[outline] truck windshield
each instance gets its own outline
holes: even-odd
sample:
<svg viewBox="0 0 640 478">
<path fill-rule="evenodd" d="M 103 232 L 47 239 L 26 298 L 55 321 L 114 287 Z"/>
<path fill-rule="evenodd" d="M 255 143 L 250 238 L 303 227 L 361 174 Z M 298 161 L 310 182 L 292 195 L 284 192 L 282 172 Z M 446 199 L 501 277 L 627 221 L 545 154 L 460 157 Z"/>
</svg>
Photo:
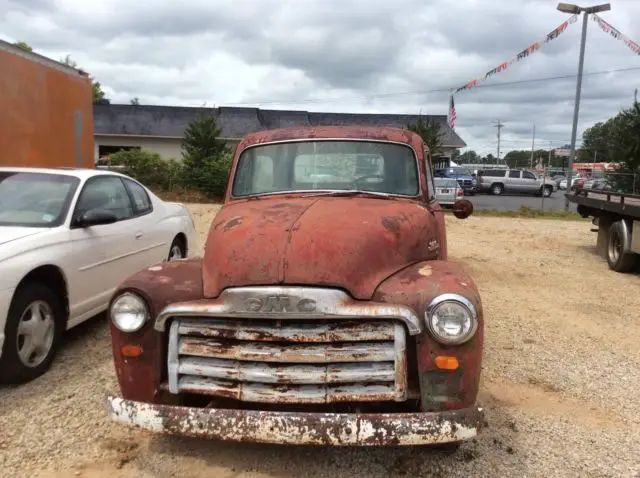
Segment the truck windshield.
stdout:
<svg viewBox="0 0 640 478">
<path fill-rule="evenodd" d="M 452 168 L 454 174 L 461 176 L 472 176 L 473 172 L 469 169 L 463 168 Z"/>
<path fill-rule="evenodd" d="M 362 190 L 401 196 L 417 196 L 420 191 L 416 156 L 410 147 L 394 143 L 366 141 L 338 140 L 311 140 L 261 145 L 249 148 L 240 154 L 232 189 L 232 196 L 237 197 L 265 194 L 316 191 Z"/>
<path fill-rule="evenodd" d="M 79 182 L 78 178 L 71 176 L 57 174 L 4 171 L 0 170 L 0 226 L 35 227 L 55 227 L 61 224 L 65 219 L 71 198 L 76 189 Z"/>
</svg>

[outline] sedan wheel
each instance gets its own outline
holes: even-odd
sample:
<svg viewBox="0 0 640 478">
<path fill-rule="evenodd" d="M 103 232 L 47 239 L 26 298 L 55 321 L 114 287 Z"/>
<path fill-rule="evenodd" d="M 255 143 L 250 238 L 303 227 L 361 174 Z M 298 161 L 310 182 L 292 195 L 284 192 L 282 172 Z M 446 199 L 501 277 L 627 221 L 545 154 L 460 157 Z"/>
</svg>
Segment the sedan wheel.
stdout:
<svg viewBox="0 0 640 478">
<path fill-rule="evenodd" d="M 39 366 L 47 357 L 51 351 L 54 339 L 55 325 L 53 313 L 50 306 L 45 301 L 39 300 L 29 304 L 23 313 L 18 324 L 17 337 L 18 356 L 24 365 L 31 368 Z"/>
<path fill-rule="evenodd" d="M 65 315 L 59 294 L 54 293 L 51 288 L 41 283 L 34 282 L 25 284 L 19 287 L 14 296 L 10 306 L 5 327 L 5 340 L 0 359 L 0 383 L 26 383 L 44 374 L 49 368 L 55 357 L 64 327 Z"/>
</svg>

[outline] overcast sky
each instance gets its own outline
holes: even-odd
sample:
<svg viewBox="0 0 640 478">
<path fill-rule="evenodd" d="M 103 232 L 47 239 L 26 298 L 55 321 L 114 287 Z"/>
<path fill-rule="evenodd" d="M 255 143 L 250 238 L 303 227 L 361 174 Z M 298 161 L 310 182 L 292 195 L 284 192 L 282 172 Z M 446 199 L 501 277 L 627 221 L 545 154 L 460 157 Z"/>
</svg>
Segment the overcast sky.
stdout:
<svg viewBox="0 0 640 478">
<path fill-rule="evenodd" d="M 541 39 L 570 16 L 557 11 L 552 0 L 338 0 L 51 0 L 0 0 L 0 38 L 9 41 L 24 40 L 40 53 L 58 60 L 68 54 L 100 82 L 112 103 L 127 103 L 135 96 L 144 104 L 203 106 L 244 105 L 278 109 L 303 109 L 314 111 L 447 114 L 450 90 L 478 77 L 517 54 L 533 42 Z M 577 74 L 581 20 L 539 50 L 480 84 L 484 85 L 455 95 L 457 114 L 456 132 L 477 152 L 495 154 L 497 141 L 493 121 L 502 120 L 502 157 L 507 150 L 531 148 L 532 123 L 536 123 L 537 147 L 558 147 L 570 141 L 576 78 L 503 85 L 499 83 Z M 589 21 L 585 69 L 589 73 L 632 68 L 636 70 L 590 75 L 584 78 L 578 135 L 595 122 L 607 119 L 632 102 L 635 87 L 640 88 L 640 59 L 624 43 L 603 32 L 594 21 Z M 611 0 L 612 11 L 601 13 L 602 18 L 640 44 L 640 0 Z"/>
</svg>

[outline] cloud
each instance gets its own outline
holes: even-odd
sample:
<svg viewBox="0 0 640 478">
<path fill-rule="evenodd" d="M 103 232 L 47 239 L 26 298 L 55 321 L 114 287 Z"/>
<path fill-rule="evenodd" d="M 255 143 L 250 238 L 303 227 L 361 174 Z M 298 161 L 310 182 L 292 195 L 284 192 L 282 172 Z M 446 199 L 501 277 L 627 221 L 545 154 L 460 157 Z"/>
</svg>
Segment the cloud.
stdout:
<svg viewBox="0 0 640 478">
<path fill-rule="evenodd" d="M 100 81 L 112 102 L 128 102 L 133 96 L 148 104 L 217 105 L 236 104 L 319 111 L 447 114 L 449 90 L 480 76 L 546 35 L 569 16 L 556 11 L 554 2 L 526 0 L 499 3 L 486 0 L 349 0 L 233 0 L 149 0 L 140 3 L 127 0 L 0 0 L 0 39 L 27 41 L 38 52 L 58 60 L 68 54 Z M 534 122 L 539 146 L 560 146 L 570 141 L 581 22 L 577 22 L 534 54 L 481 83 L 477 88 L 456 94 L 457 130 L 472 150 L 496 154 L 496 119 L 503 122 L 501 151 L 529 147 Z M 578 135 L 596 121 L 605 120 L 631 103 L 639 69 L 584 76 Z M 589 21 L 585 73 L 640 67 L 640 58 L 621 42 L 603 33 L 595 22 Z M 633 20 L 640 15 L 640 1 L 618 0 L 601 16 L 632 38 L 635 32 Z M 568 76 L 542 82 L 535 79 Z"/>
</svg>

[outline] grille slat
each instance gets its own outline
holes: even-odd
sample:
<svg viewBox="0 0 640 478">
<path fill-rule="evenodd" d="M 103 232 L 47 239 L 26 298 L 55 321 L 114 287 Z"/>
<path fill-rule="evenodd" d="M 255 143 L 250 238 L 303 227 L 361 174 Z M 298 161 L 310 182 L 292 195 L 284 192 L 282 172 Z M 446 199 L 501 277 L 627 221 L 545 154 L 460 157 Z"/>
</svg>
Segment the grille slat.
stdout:
<svg viewBox="0 0 640 478">
<path fill-rule="evenodd" d="M 389 320 L 322 320 L 296 320 L 220 318 L 213 319 L 190 317 L 179 317 L 172 320 L 169 332 L 168 355 L 168 388 L 171 393 L 189 393 L 230 398 L 252 402 L 305 404 L 390 400 L 403 401 L 407 398 L 406 333 L 403 324 Z"/>
<path fill-rule="evenodd" d="M 364 343 L 352 342 L 354 343 L 326 344 L 284 345 L 265 344 L 257 342 L 225 342 L 201 338 L 181 338 L 179 340 L 179 353 L 183 355 L 251 361 L 309 363 L 356 362 L 368 361 L 373 362 L 394 361 L 393 343 L 380 343 L 376 342 Z"/>
<path fill-rule="evenodd" d="M 327 343 L 353 341 L 393 341 L 395 332 L 393 325 L 387 322 L 381 323 L 344 321 L 340 323 L 328 324 L 324 323 L 290 324 L 285 327 L 277 328 L 270 324 L 264 324 L 244 323 L 240 321 L 232 321 L 224 319 L 181 319 L 179 330 L 179 334 L 184 335 L 252 341 L 270 341 L 314 342 Z"/>
<path fill-rule="evenodd" d="M 303 404 L 321 404 L 347 402 L 353 401 L 355 396 L 362 402 L 379 401 L 390 401 L 395 399 L 395 390 L 392 384 L 372 384 L 334 385 L 317 386 L 309 385 L 284 385 L 276 386 L 259 383 L 249 383 L 225 381 L 207 378 L 199 378 L 189 376 L 178 379 L 180 388 L 183 392 L 202 393 L 244 401 L 262 403 Z"/>
<path fill-rule="evenodd" d="M 282 365 L 203 358 L 187 357 L 180 361 L 178 370 L 181 375 L 188 375 L 246 382 L 272 383 L 309 384 L 326 384 L 347 383 L 356 381 L 377 382 L 393 382 L 395 377 L 394 362 L 389 362 L 361 364 L 299 365 Z"/>
</svg>

